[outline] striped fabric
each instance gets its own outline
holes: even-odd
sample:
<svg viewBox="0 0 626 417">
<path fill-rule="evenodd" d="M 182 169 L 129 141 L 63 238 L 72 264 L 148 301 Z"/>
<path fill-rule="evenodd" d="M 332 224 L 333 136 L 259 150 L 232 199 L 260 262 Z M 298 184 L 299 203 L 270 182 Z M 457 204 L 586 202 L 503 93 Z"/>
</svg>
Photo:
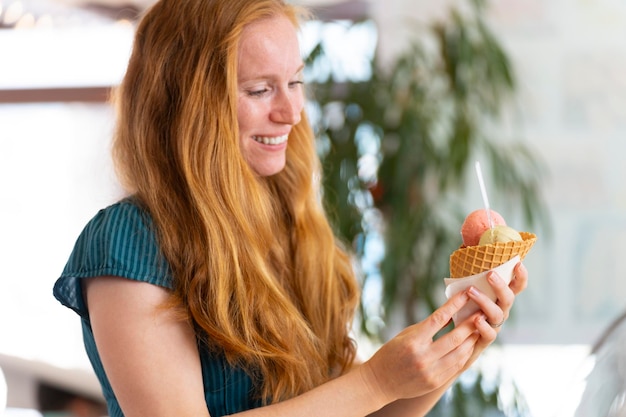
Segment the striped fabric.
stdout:
<svg viewBox="0 0 626 417">
<path fill-rule="evenodd" d="M 149 215 L 129 199 L 125 199 L 100 211 L 87 225 L 79 237 L 61 276 L 54 285 L 53 294 L 62 304 L 76 312 L 81 318 L 85 348 L 94 370 L 100 382 L 109 410 L 110 417 L 120 417 L 124 416 L 115 397 L 100 359 L 89 321 L 89 315 L 82 294 L 81 280 L 85 278 L 112 275 L 149 283 L 171 289 L 173 279 L 169 266 L 159 251 Z M 206 401 L 212 417 L 217 417 L 243 411 L 260 405 L 253 395 L 252 380 L 242 369 L 231 367 L 222 355 L 211 352 L 200 344 L 199 346 Z"/>
</svg>

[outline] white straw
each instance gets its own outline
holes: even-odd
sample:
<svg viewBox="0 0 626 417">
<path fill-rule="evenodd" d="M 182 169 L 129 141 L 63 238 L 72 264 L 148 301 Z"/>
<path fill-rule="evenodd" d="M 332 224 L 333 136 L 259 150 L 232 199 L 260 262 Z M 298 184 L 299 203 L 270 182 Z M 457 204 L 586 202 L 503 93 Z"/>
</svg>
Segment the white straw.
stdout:
<svg viewBox="0 0 626 417">
<path fill-rule="evenodd" d="M 489 202 L 483 178 L 480 163 L 478 160 L 475 163 L 475 167 L 483 200 L 486 212 L 487 218 L 490 228 L 494 228 L 493 221 L 491 215 Z"/>
</svg>

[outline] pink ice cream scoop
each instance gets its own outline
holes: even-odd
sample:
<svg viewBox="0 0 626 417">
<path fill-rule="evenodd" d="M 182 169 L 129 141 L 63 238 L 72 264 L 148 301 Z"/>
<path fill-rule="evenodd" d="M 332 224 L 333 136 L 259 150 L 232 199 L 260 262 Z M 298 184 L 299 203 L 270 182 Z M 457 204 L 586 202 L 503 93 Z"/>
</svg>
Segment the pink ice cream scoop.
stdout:
<svg viewBox="0 0 626 417">
<path fill-rule="evenodd" d="M 488 219 L 486 209 L 479 209 L 468 214 L 461 228 L 461 233 L 464 246 L 475 246 L 479 244 L 480 238 L 485 231 L 490 228 L 489 220 Z M 493 221 L 493 225 L 507 225 L 504 219 L 500 214 L 493 210 L 490 210 L 491 220 Z"/>
</svg>

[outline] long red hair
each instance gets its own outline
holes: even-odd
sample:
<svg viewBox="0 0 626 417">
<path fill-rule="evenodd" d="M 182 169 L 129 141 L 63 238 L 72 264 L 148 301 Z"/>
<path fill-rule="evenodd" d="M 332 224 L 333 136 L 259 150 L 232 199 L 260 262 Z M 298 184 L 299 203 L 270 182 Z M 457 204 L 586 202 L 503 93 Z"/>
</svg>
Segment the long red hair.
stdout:
<svg viewBox="0 0 626 417">
<path fill-rule="evenodd" d="M 286 166 L 279 174 L 261 179 L 251 170 L 240 152 L 237 119 L 237 47 L 243 27 L 259 19 L 285 15 L 297 26 L 301 15 L 298 9 L 279 0 L 163 0 L 155 4 L 140 21 L 126 75 L 116 94 L 118 118 L 113 151 L 120 178 L 153 218 L 161 248 L 175 275 L 174 301 L 191 321 L 207 347 L 223 353 L 231 364 L 242 366 L 257 377 L 259 393 L 265 401 L 277 401 L 305 392 L 331 378 L 334 371 L 347 370 L 355 357 L 355 348 L 349 332 L 359 294 L 349 255 L 335 238 L 320 201 L 320 164 L 314 147 L 314 136 L 305 114 L 290 134 Z"/>
</svg>

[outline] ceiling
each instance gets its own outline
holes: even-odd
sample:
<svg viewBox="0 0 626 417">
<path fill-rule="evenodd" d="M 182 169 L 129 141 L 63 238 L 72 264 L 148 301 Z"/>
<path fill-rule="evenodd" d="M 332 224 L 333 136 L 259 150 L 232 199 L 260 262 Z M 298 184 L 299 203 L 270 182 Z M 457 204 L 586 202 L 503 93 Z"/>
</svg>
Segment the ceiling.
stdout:
<svg viewBox="0 0 626 417">
<path fill-rule="evenodd" d="M 0 28 L 26 27 L 44 23 L 46 24 L 63 25 L 79 23 L 90 23 L 96 21 L 136 20 L 139 15 L 147 8 L 151 6 L 157 0 L 0 0 Z M 292 2 L 310 7 L 321 20 L 344 19 L 358 19 L 367 15 L 368 7 L 368 0 L 291 0 Z"/>
<path fill-rule="evenodd" d="M 93 27 L 98 24 L 108 25 L 121 21 L 136 21 L 143 11 L 158 0 L 0 0 L 0 36 L 4 30 L 28 29 L 35 27 L 50 27 L 59 28 L 81 26 Z M 13 86 L 6 88 L 0 87 L 0 103 L 20 103 L 72 101 L 87 102 L 107 102 L 110 93 L 109 86 L 88 85 L 80 87 L 32 87 L 24 88 Z M 287 0 L 309 7 L 318 19 L 327 21 L 340 19 L 359 20 L 368 16 L 370 0 Z M 20 51 L 15 64 L 19 66 L 24 54 Z"/>
</svg>

